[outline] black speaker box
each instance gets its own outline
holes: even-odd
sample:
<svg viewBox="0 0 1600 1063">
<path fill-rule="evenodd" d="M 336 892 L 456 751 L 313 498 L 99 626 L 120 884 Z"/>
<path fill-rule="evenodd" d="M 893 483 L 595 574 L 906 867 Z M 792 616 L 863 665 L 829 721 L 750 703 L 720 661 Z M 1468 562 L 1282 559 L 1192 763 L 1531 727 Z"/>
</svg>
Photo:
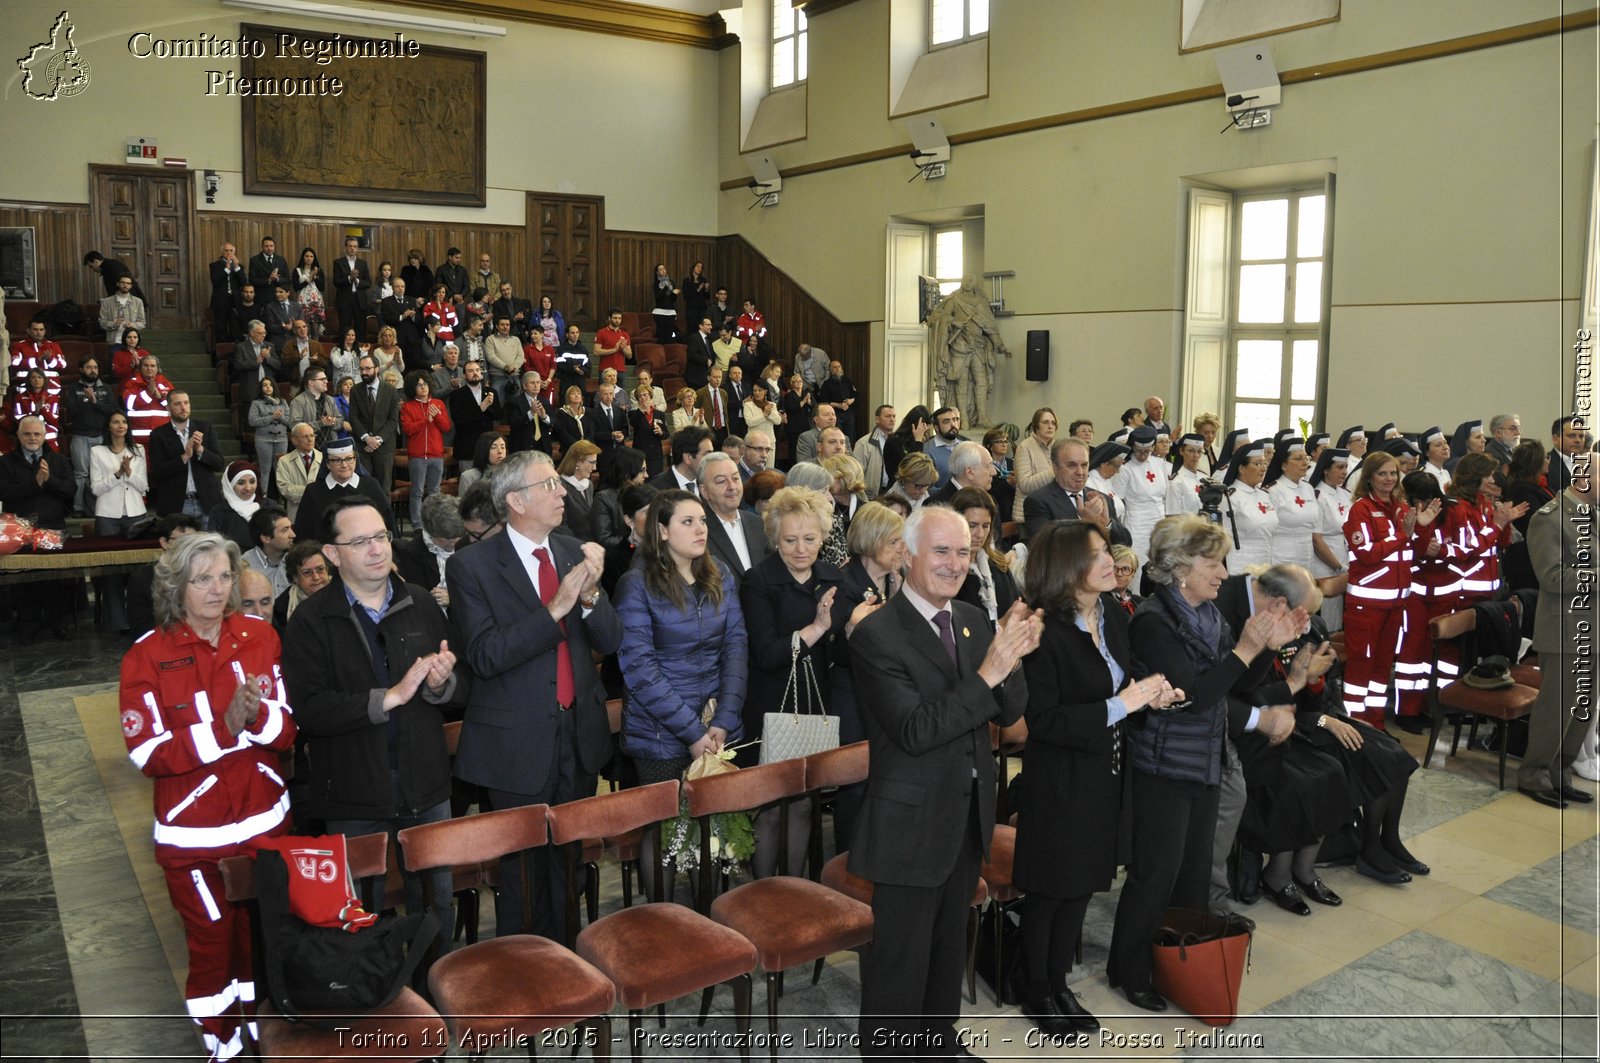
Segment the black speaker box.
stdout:
<svg viewBox="0 0 1600 1063">
<path fill-rule="evenodd" d="M 1049 358 L 1050 334 L 1048 330 L 1029 330 L 1026 335 L 1026 380 L 1031 381 L 1047 381 L 1049 373 Z"/>
</svg>

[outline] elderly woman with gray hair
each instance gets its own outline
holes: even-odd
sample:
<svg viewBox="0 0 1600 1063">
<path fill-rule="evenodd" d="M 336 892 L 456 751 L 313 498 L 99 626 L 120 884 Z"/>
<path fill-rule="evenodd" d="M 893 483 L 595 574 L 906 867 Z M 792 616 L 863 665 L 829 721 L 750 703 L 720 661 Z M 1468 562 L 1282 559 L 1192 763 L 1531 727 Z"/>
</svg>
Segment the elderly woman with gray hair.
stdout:
<svg viewBox="0 0 1600 1063">
<path fill-rule="evenodd" d="M 449 597 L 445 574 L 447 562 L 466 534 L 459 509 L 459 499 L 455 496 L 433 493 L 422 503 L 419 527 L 413 536 L 396 542 L 393 551 L 393 562 L 398 573 L 406 582 L 428 589 L 441 608 L 449 608 Z"/>
<path fill-rule="evenodd" d="M 1169 711 L 1139 713 L 1130 726 L 1133 820 L 1132 858 L 1117 911 L 1107 971 L 1109 984 L 1122 987 L 1130 1003 L 1149 1011 L 1165 1011 L 1167 1001 L 1153 988 L 1151 945 L 1167 907 L 1207 910 L 1229 692 L 1246 692 L 1262 684 L 1273 650 L 1295 637 L 1308 619 L 1303 609 L 1289 610 L 1280 602 L 1254 613 L 1235 638 L 1214 602 L 1227 573 L 1226 559 L 1232 541 L 1222 528 L 1194 515 L 1164 519 L 1153 530 L 1146 572 L 1158 588 L 1137 610 L 1128 627 L 1135 677 L 1162 676 L 1167 684 L 1187 695 Z"/>
<path fill-rule="evenodd" d="M 241 1049 L 241 1018 L 253 1017 L 251 938 L 246 912 L 227 899 L 218 864 L 224 858 L 251 852 L 254 840 L 286 831 L 289 801 L 282 778 L 280 752 L 292 747 L 297 730 L 281 684 L 279 637 L 269 623 L 240 612 L 241 557 L 235 544 L 212 532 L 178 537 L 156 564 L 151 593 L 158 627 L 134 644 L 122 661 L 119 697 L 120 721 L 131 761 L 154 782 L 154 848 L 173 904 L 184 924 L 189 960 L 185 994 L 188 1010 L 213 1058 L 227 1058 Z"/>
</svg>

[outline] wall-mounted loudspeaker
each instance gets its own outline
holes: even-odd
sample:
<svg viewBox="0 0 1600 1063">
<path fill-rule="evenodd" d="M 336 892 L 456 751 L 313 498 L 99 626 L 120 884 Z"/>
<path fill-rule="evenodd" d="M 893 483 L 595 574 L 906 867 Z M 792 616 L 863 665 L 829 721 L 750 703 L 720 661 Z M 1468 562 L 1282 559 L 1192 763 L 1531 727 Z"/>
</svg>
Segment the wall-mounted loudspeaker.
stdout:
<svg viewBox="0 0 1600 1063">
<path fill-rule="evenodd" d="M 1031 381 L 1047 381 L 1049 373 L 1049 357 L 1050 335 L 1049 330 L 1029 330 L 1026 335 L 1026 380 Z"/>
</svg>

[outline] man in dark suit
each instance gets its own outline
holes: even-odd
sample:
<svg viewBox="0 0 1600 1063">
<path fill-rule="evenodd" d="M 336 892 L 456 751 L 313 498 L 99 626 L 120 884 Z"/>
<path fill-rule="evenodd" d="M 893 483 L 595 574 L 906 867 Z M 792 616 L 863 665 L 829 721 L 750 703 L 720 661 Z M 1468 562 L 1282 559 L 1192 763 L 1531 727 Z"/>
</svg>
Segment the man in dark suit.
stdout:
<svg viewBox="0 0 1600 1063">
<path fill-rule="evenodd" d="M 286 281 L 279 281 L 275 288 L 273 300 L 262 307 L 260 319 L 266 327 L 266 338 L 275 350 L 280 350 L 293 338 L 293 325 L 299 314 L 299 308 Z"/>
<path fill-rule="evenodd" d="M 1553 422 L 1551 430 L 1551 451 L 1547 475 L 1547 484 L 1551 492 L 1558 495 L 1570 485 L 1573 478 L 1574 456 L 1589 448 L 1587 424 L 1583 418 L 1570 416 L 1559 417 Z"/>
<path fill-rule="evenodd" d="M 260 253 L 250 258 L 248 266 L 248 279 L 256 286 L 258 294 L 263 299 L 280 281 L 287 281 L 289 274 L 289 265 L 282 257 L 276 255 L 275 239 L 269 236 L 262 239 Z"/>
<path fill-rule="evenodd" d="M 456 773 L 464 781 L 486 787 L 490 805 L 499 810 L 545 802 L 556 804 L 593 794 L 598 771 L 611 753 L 608 719 L 591 653 L 615 653 L 621 640 L 621 623 L 599 586 L 605 558 L 601 546 L 552 533 L 562 522 L 565 491 L 548 455 L 533 451 L 511 455 L 493 479 L 493 497 L 506 522 L 503 533 L 452 555 L 446 577 L 462 650 L 474 676 L 458 747 Z M 509 854 L 501 864 L 501 894 L 497 901 L 497 935 L 530 931 L 563 941 L 565 890 L 563 862 L 547 845 L 532 850 L 533 927 L 524 929 L 520 853 Z"/>
<path fill-rule="evenodd" d="M 399 342 L 403 348 L 408 340 L 414 343 L 421 331 L 418 322 L 420 315 L 415 299 L 407 294 L 405 281 L 396 278 L 392 283 L 393 294 L 381 300 L 377 309 L 381 325 L 395 328 Z"/>
<path fill-rule="evenodd" d="M 6 511 L 28 519 L 41 528 L 63 530 L 77 489 L 69 456 L 46 446 L 46 429 L 43 419 L 34 414 L 20 418 L 17 428 L 19 448 L 0 459 L 0 503 Z M 41 584 L 32 595 L 32 607 L 19 608 L 19 616 L 26 618 L 31 614 L 38 624 L 26 624 L 18 632 L 26 642 L 35 641 L 43 627 L 49 626 L 57 638 L 64 639 L 71 635 L 73 599 L 71 585 L 61 580 Z"/>
<path fill-rule="evenodd" d="M 386 499 L 392 487 L 393 457 L 399 433 L 399 416 L 400 396 L 397 390 L 381 381 L 375 360 L 369 355 L 361 358 L 358 365 L 362 380 L 352 391 L 350 399 L 350 420 L 352 436 L 356 441 L 362 469 L 377 480 Z"/>
<path fill-rule="evenodd" d="M 987 724 L 1008 724 L 1020 718 L 1028 696 L 1020 660 L 1038 646 L 1043 621 L 1017 602 L 993 634 L 983 612 L 954 599 L 967 577 L 971 535 L 963 517 L 936 506 L 915 511 L 904 530 L 911 563 L 902 591 L 857 625 L 850 646 L 857 697 L 871 745 L 870 770 L 850 852 L 849 870 L 873 882 L 874 943 L 861 960 L 860 1046 L 863 1055 L 908 1055 L 927 1058 L 957 1054 L 953 1024 L 959 1014 L 967 912 L 993 829 L 996 785 Z"/>
<path fill-rule="evenodd" d="M 592 409 L 595 431 L 595 441 L 601 448 L 603 454 L 618 448 L 627 446 L 630 424 L 627 412 L 620 403 L 617 386 L 611 383 L 603 383 L 596 389 Z"/>
<path fill-rule="evenodd" d="M 685 385 L 696 390 L 707 386 L 710 368 L 715 364 L 715 354 L 712 348 L 712 324 L 709 318 L 703 318 L 698 324 L 697 330 L 688 337 L 686 361 L 684 375 Z"/>
<path fill-rule="evenodd" d="M 739 580 L 771 553 L 771 546 L 764 530 L 761 518 L 752 512 L 742 510 L 743 481 L 736 461 L 726 453 L 716 451 L 703 457 L 698 470 L 699 495 L 707 510 L 708 547 L 713 557 Z"/>
<path fill-rule="evenodd" d="M 712 432 L 714 446 L 720 448 L 730 432 L 733 424 L 733 402 L 722 381 L 723 373 L 719 367 L 711 366 L 706 384 L 696 391 L 697 408 L 703 411 L 706 425 Z"/>
<path fill-rule="evenodd" d="M 338 499 L 352 495 L 359 495 L 369 500 L 383 515 L 390 530 L 394 530 L 394 520 L 388 494 L 371 475 L 361 475 L 357 467 L 355 441 L 346 439 L 329 443 L 323 450 L 322 474 L 305 487 L 294 521 L 296 540 L 320 540 L 324 512 Z"/>
<path fill-rule="evenodd" d="M 191 403 L 187 392 L 176 390 L 168 395 L 169 422 L 154 429 L 147 440 L 151 508 L 160 516 L 184 511 L 205 521 L 212 507 L 222 501 L 222 490 L 218 475 L 227 464 L 222 452 L 216 445 L 216 433 L 209 422 L 191 418 Z"/>
<path fill-rule="evenodd" d="M 335 306 L 338 314 L 339 336 L 347 328 L 356 328 L 358 339 L 366 337 L 365 316 L 366 292 L 371 288 L 371 275 L 367 261 L 357 256 L 358 242 L 353 236 L 344 239 L 344 255 L 333 263 L 332 278 L 335 294 Z"/>
<path fill-rule="evenodd" d="M 1030 538 L 1048 522 L 1054 520 L 1087 520 L 1098 525 L 1110 543 L 1132 546 L 1132 536 L 1126 527 L 1112 515 L 1109 499 L 1099 492 L 1085 487 L 1089 468 L 1089 450 L 1082 441 L 1070 436 L 1053 443 L 1051 451 L 1056 480 L 1029 495 L 1024 504 L 1024 538 Z"/>
<path fill-rule="evenodd" d="M 743 404 L 750 396 L 749 386 L 745 383 L 743 367 L 732 364 L 727 370 L 724 388 L 729 398 L 729 425 L 731 434 L 742 436 L 746 435 L 748 426 L 743 413 Z"/>
<path fill-rule="evenodd" d="M 526 343 L 533 318 L 532 302 L 515 296 L 512 284 L 502 279 L 497 295 L 492 305 L 493 316 L 496 320 L 503 317 L 511 322 L 511 332 Z"/>
<path fill-rule="evenodd" d="M 247 322 L 246 338 L 235 346 L 229 358 L 233 381 L 239 385 L 239 401 L 246 406 L 259 396 L 259 382 L 264 377 L 277 381 L 282 367 L 281 356 L 277 347 L 267 342 L 265 325 L 259 319 Z"/>
<path fill-rule="evenodd" d="M 234 244 L 230 240 L 222 245 L 219 259 L 210 263 L 209 269 L 211 288 L 212 339 L 214 343 L 231 341 L 233 337 L 229 332 L 231 315 L 236 299 L 246 281 L 245 267 L 238 261 Z"/>
<path fill-rule="evenodd" d="M 714 450 L 710 430 L 697 425 L 690 425 L 673 433 L 670 440 L 672 466 L 647 482 L 658 490 L 682 489 L 698 494 L 697 470 L 701 459 Z"/>
<path fill-rule="evenodd" d="M 470 461 L 475 454 L 478 438 L 487 432 L 493 432 L 501 414 L 501 402 L 494 390 L 486 381 L 483 362 L 468 362 L 464 370 L 465 385 L 448 392 L 447 405 L 455 433 L 453 447 L 460 460 Z"/>
</svg>

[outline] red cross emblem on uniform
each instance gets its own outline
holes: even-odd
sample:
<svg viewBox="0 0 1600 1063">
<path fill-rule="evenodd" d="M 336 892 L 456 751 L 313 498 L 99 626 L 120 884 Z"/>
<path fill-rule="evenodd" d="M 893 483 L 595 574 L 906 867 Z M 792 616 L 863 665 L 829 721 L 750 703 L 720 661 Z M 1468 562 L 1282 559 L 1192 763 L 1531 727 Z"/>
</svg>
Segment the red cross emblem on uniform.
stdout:
<svg viewBox="0 0 1600 1063">
<path fill-rule="evenodd" d="M 1342 503 L 1338 505 L 1338 512 L 1341 517 L 1345 514 L 1345 507 Z"/>
<path fill-rule="evenodd" d="M 1151 482 L 1155 482 L 1156 478 L 1156 474 L 1152 471 L 1147 471 L 1146 475 L 1147 481 Z"/>
<path fill-rule="evenodd" d="M 1261 513 L 1264 515 L 1269 512 L 1269 506 L 1264 503 L 1258 503 L 1258 507 Z"/>
<path fill-rule="evenodd" d="M 1294 499 L 1294 501 L 1297 507 L 1304 507 L 1305 502 L 1302 498 L 1297 495 Z"/>
</svg>

